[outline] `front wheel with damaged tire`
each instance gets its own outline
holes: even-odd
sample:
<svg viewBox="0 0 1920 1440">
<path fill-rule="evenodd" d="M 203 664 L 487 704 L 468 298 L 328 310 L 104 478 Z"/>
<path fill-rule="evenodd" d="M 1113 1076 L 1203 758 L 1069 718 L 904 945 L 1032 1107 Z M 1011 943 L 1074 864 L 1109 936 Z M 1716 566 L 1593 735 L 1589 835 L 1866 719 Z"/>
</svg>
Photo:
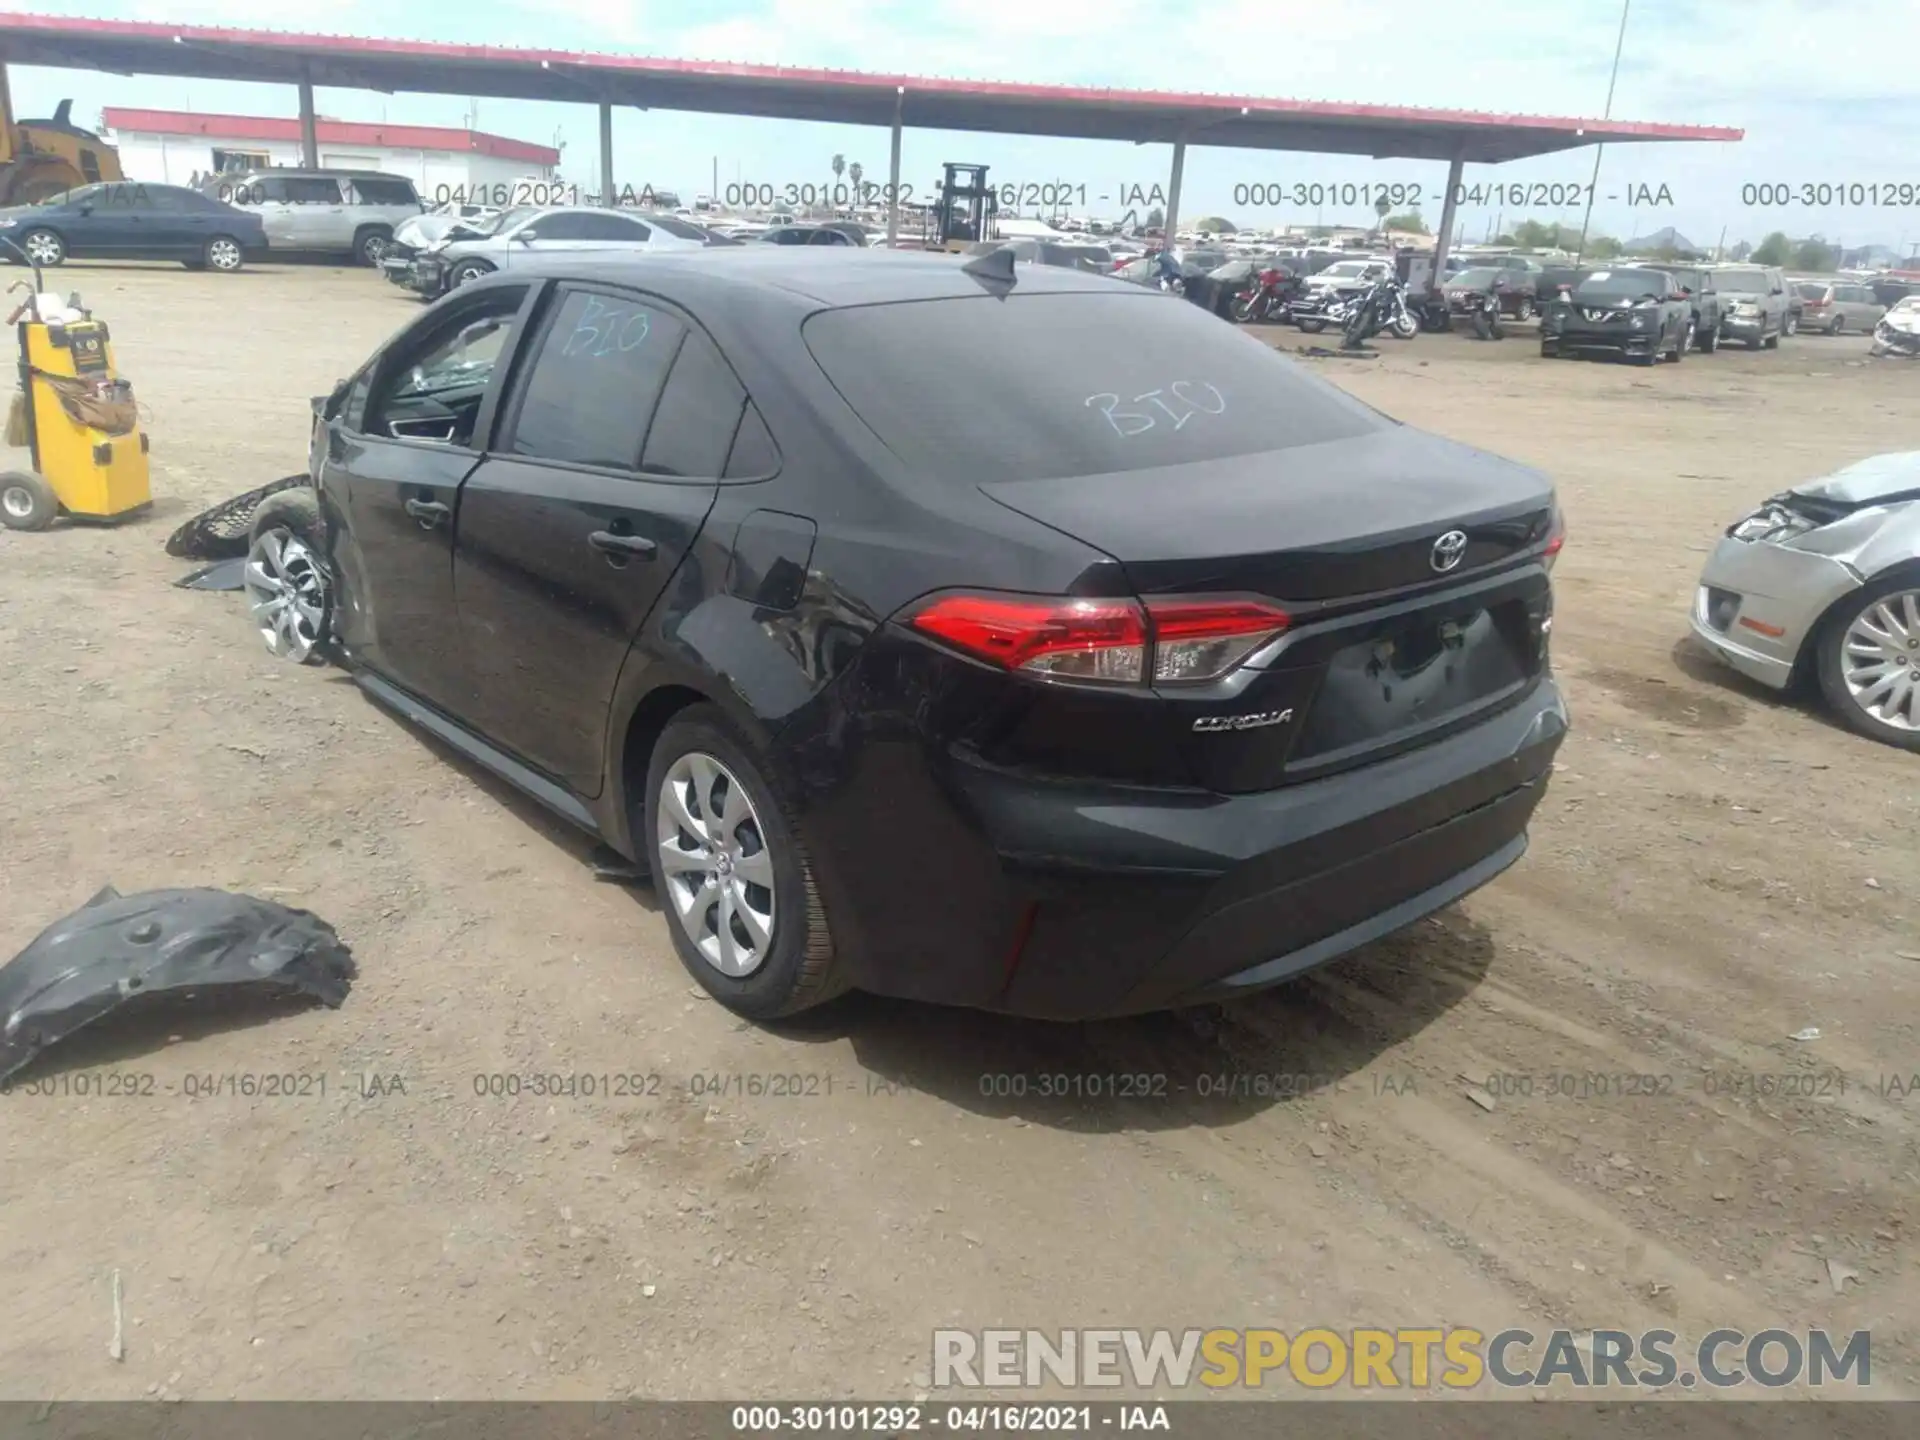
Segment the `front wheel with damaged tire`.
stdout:
<svg viewBox="0 0 1920 1440">
<path fill-rule="evenodd" d="M 327 569 L 324 529 L 316 492 L 308 486 L 276 493 L 261 504 L 251 524 L 243 585 L 251 617 L 270 653 L 298 664 L 322 664 L 328 657 L 332 588 Z"/>
<path fill-rule="evenodd" d="M 839 976 L 833 941 L 807 852 L 769 764 L 717 706 L 699 703 L 682 711 L 667 724 L 654 747 L 636 839 L 646 850 L 678 957 L 700 985 L 730 1010 L 755 1021 L 777 1018 L 819 1005 L 847 988 Z"/>
</svg>

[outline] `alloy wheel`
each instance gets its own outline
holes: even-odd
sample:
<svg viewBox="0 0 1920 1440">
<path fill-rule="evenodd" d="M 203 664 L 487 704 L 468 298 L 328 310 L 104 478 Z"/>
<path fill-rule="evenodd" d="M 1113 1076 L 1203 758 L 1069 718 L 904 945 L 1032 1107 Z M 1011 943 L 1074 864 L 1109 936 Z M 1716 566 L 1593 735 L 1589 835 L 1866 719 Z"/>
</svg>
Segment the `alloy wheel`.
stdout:
<svg viewBox="0 0 1920 1440">
<path fill-rule="evenodd" d="M 269 652 L 298 664 L 310 659 L 322 638 L 326 614 L 326 583 L 318 559 L 304 541 L 285 528 L 264 529 L 251 546 L 242 580 L 251 614 Z"/>
<path fill-rule="evenodd" d="M 233 240 L 221 236 L 208 243 L 206 260 L 213 269 L 220 271 L 232 271 L 240 268 L 242 261 L 242 253 L 239 245 Z"/>
<path fill-rule="evenodd" d="M 59 265 L 64 257 L 64 246 L 58 237 L 48 232 L 38 232 L 27 237 L 23 247 L 35 263 L 44 266 Z"/>
<path fill-rule="evenodd" d="M 776 916 L 774 867 L 761 822 L 746 788 L 725 764 L 706 752 L 691 751 L 674 760 L 663 779 L 657 810 L 658 881 L 679 923 L 702 957 L 723 975 L 738 979 L 755 973 L 770 955 Z"/>
<path fill-rule="evenodd" d="M 1849 695 L 1864 714 L 1900 731 L 1920 732 L 1920 627 L 1920 590 L 1909 590 L 1884 595 L 1855 616 L 1840 639 L 1840 673 Z"/>
</svg>

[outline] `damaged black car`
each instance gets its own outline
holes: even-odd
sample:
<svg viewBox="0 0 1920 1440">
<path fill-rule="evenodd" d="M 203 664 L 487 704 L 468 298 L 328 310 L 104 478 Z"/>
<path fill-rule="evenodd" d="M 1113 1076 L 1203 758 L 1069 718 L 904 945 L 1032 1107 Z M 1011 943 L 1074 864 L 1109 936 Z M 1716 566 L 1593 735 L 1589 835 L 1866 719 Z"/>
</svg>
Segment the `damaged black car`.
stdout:
<svg viewBox="0 0 1920 1440">
<path fill-rule="evenodd" d="M 1550 572 L 1564 535 L 1551 483 L 1538 471 L 1393 422 L 1246 333 L 1154 291 L 1048 265 L 770 246 L 564 263 L 489 277 L 447 295 L 314 406 L 308 485 L 266 498 L 253 517 L 246 581 L 250 615 L 276 655 L 344 663 L 366 693 L 649 871 L 680 960 L 711 995 L 749 1018 L 792 1014 L 849 988 L 1062 1020 L 1129 1013 L 1245 994 L 1321 965 L 1462 897 L 1518 861 L 1568 721 L 1549 666 Z"/>
</svg>

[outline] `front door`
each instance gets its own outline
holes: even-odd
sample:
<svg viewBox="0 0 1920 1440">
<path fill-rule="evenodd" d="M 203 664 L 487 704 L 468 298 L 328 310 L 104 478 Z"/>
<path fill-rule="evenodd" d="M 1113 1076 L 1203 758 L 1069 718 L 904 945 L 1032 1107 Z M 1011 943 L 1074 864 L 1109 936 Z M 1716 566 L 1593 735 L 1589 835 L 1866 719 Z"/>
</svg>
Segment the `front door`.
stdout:
<svg viewBox="0 0 1920 1440">
<path fill-rule="evenodd" d="M 453 593 L 452 554 L 462 482 L 477 466 L 496 393 L 495 372 L 530 294 L 528 286 L 508 286 L 484 290 L 425 319 L 395 342 L 377 363 L 363 406 L 350 405 L 328 425 L 321 482 L 332 503 L 345 510 L 350 522 L 333 547 L 340 583 L 335 627 L 354 660 L 463 721 L 473 721 L 474 690 L 463 657 Z"/>
<path fill-rule="evenodd" d="M 706 334 L 656 299 L 612 287 L 571 284 L 550 295 L 536 347 L 503 405 L 500 439 L 462 490 L 453 583 L 486 736 L 580 795 L 594 798 L 601 790 L 610 699 L 630 646 L 667 586 L 698 581 L 675 579 L 713 503 L 746 397 Z"/>
</svg>

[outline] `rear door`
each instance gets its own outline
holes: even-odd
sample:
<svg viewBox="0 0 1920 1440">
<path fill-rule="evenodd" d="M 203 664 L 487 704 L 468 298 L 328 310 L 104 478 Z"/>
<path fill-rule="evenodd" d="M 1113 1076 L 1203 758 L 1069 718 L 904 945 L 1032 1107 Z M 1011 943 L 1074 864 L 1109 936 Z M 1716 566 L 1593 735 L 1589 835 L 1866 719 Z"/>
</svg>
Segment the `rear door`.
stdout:
<svg viewBox="0 0 1920 1440">
<path fill-rule="evenodd" d="M 143 186 L 146 203 L 134 209 L 141 252 L 153 256 L 191 258 L 199 254 L 203 242 L 203 211 L 194 203 L 201 198 L 191 192 L 173 186 Z"/>
<path fill-rule="evenodd" d="M 338 180 L 329 176 L 289 176 L 283 180 L 288 199 L 287 214 L 291 248 L 307 250 L 347 249 L 352 243 L 351 220 L 347 213 L 344 195 Z"/>
<path fill-rule="evenodd" d="M 450 299 L 391 344 L 372 368 L 364 400 L 354 399 L 327 425 L 320 483 L 330 505 L 344 511 L 349 521 L 334 548 L 342 585 L 341 637 L 355 660 L 461 720 L 473 723 L 474 689 L 465 666 L 454 602 L 452 555 L 460 483 L 478 464 L 500 386 L 499 361 L 509 350 L 532 286 L 489 286 Z"/>
<path fill-rule="evenodd" d="M 710 339 L 684 315 L 654 297 L 613 286 L 563 283 L 549 294 L 533 347 L 523 358 L 503 409 L 499 439 L 462 490 L 454 582 L 465 649 L 476 677 L 484 732 L 498 744 L 583 797 L 600 793 L 609 701 L 631 643 L 678 569 L 711 509 L 746 394 Z"/>
</svg>

